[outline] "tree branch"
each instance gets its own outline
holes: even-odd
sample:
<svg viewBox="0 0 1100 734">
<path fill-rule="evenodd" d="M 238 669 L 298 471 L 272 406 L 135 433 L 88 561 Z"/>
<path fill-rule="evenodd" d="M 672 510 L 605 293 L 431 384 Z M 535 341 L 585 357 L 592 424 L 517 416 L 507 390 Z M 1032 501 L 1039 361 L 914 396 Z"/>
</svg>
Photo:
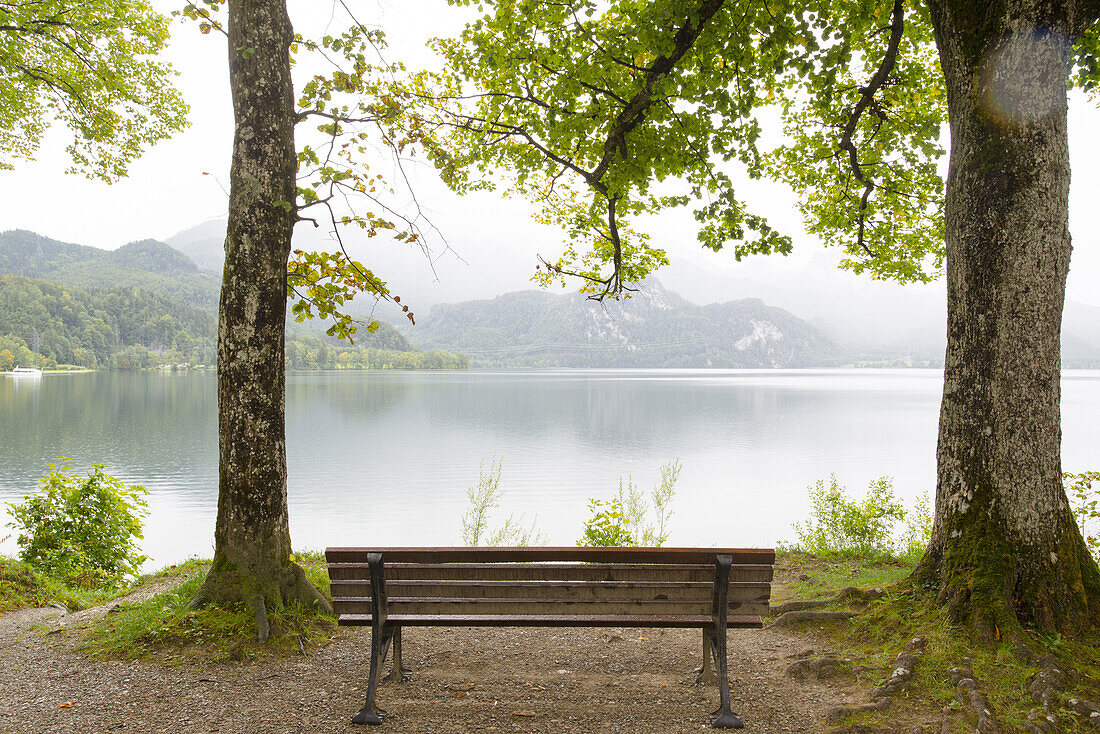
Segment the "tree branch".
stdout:
<svg viewBox="0 0 1100 734">
<path fill-rule="evenodd" d="M 657 82 L 670 73 L 676 64 L 693 45 L 700 35 L 706 23 L 724 5 L 724 0 L 703 0 L 698 9 L 697 18 L 689 17 L 674 35 L 674 47 L 670 55 L 658 57 L 648 69 L 641 88 L 629 101 L 616 118 L 607 136 L 604 146 L 604 155 L 592 173 L 595 179 L 601 179 L 610 166 L 616 151 L 625 160 L 628 156 L 625 137 L 644 120 L 645 113 L 654 102 L 652 94 Z"/>
<path fill-rule="evenodd" d="M 871 257 L 878 257 L 865 243 L 866 210 L 870 196 L 876 185 L 863 171 L 858 159 L 858 152 L 852 139 L 861 116 L 870 107 L 875 110 L 874 95 L 883 87 L 895 65 L 904 30 L 904 17 L 903 0 L 894 0 L 890 37 L 886 53 L 878 69 L 868 84 L 860 90 L 861 97 L 851 112 L 848 122 L 844 129 L 838 148 L 848 154 L 849 166 L 855 178 L 865 186 L 860 202 L 857 238 L 857 244 Z M 878 113 L 881 118 L 883 114 L 879 109 Z"/>
</svg>

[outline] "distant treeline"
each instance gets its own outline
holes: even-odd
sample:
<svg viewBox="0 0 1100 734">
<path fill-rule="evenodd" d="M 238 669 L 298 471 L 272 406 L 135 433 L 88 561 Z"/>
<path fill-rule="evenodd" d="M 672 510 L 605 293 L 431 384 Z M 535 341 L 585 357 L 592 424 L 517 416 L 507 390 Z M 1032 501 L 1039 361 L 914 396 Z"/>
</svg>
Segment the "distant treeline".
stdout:
<svg viewBox="0 0 1100 734">
<path fill-rule="evenodd" d="M 395 370 L 448 369 L 468 369 L 468 361 L 465 356 L 439 351 L 404 351 L 367 347 L 358 347 L 347 344 L 333 344 L 315 337 L 291 336 L 286 342 L 286 366 L 290 369 L 374 369 Z"/>
<path fill-rule="evenodd" d="M 35 366 L 47 369 L 66 364 L 94 369 L 139 369 L 163 365 L 213 365 L 216 360 L 216 319 L 210 311 L 177 300 L 161 297 L 135 287 L 109 288 L 77 288 L 10 274 L 0 274 L 0 372 L 16 366 Z M 466 357 L 440 352 L 424 352 L 413 349 L 402 335 L 386 324 L 375 334 L 363 334 L 356 344 L 334 343 L 313 336 L 291 333 L 287 343 L 287 367 L 293 369 L 466 369 Z"/>
</svg>

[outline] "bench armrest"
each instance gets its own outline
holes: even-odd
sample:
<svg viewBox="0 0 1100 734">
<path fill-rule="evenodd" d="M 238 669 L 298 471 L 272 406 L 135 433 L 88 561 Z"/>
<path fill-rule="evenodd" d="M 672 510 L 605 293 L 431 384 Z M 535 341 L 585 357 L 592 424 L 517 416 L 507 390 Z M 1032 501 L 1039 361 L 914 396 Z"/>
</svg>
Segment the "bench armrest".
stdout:
<svg viewBox="0 0 1100 734">
<path fill-rule="evenodd" d="M 387 617 L 387 600 L 383 557 L 381 553 L 368 553 L 368 563 L 370 571 L 370 580 L 372 592 L 371 602 L 372 606 L 372 618 L 379 629 L 385 625 Z"/>
</svg>

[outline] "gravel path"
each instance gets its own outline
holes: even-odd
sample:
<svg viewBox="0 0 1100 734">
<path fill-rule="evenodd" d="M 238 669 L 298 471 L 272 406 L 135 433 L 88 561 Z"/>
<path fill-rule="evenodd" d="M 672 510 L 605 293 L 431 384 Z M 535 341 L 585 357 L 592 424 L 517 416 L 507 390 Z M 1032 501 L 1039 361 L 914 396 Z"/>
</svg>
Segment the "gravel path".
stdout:
<svg viewBox="0 0 1100 734">
<path fill-rule="evenodd" d="M 627 732 L 635 734 L 701 731 L 719 700 L 716 686 L 694 686 L 692 670 L 698 663 L 701 636 L 698 630 L 506 629 L 405 629 L 405 664 L 415 669 L 411 683 L 384 683 L 377 702 L 390 713 L 381 732 Z M 0 731 L 24 734 L 106 732 L 357 732 L 369 731 L 348 722 L 362 704 L 368 669 L 369 629 L 342 629 L 327 644 L 302 656 L 257 662 L 171 664 L 90 660 L 78 651 L 83 627 L 106 607 L 68 615 L 56 609 L 23 610 L 0 618 Z M 836 703 L 860 697 L 846 682 L 795 681 L 783 674 L 791 659 L 808 646 L 806 636 L 781 630 L 731 631 L 729 637 L 732 706 L 754 732 L 823 732 L 824 710 Z"/>
</svg>

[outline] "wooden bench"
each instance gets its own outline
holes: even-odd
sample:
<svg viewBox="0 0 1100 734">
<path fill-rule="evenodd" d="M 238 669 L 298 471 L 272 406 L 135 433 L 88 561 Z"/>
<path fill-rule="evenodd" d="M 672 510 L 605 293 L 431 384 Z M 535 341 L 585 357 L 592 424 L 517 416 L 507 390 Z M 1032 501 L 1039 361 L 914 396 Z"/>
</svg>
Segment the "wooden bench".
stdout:
<svg viewBox="0 0 1100 734">
<path fill-rule="evenodd" d="M 726 628 L 760 628 L 768 606 L 774 551 L 770 549 L 529 547 L 361 548 L 327 548 L 326 552 L 334 607 L 340 625 L 370 625 L 372 629 L 370 665 L 366 703 L 351 722 L 358 724 L 381 724 L 385 713 L 373 705 L 380 672 L 392 645 L 394 662 L 387 680 L 404 681 L 410 673 L 402 664 L 401 633 L 402 626 L 512 626 L 699 628 L 703 631 L 703 661 L 698 682 L 718 682 L 721 704 L 710 722 L 717 728 L 742 728 L 742 722 L 730 708 L 727 669 Z"/>
</svg>

